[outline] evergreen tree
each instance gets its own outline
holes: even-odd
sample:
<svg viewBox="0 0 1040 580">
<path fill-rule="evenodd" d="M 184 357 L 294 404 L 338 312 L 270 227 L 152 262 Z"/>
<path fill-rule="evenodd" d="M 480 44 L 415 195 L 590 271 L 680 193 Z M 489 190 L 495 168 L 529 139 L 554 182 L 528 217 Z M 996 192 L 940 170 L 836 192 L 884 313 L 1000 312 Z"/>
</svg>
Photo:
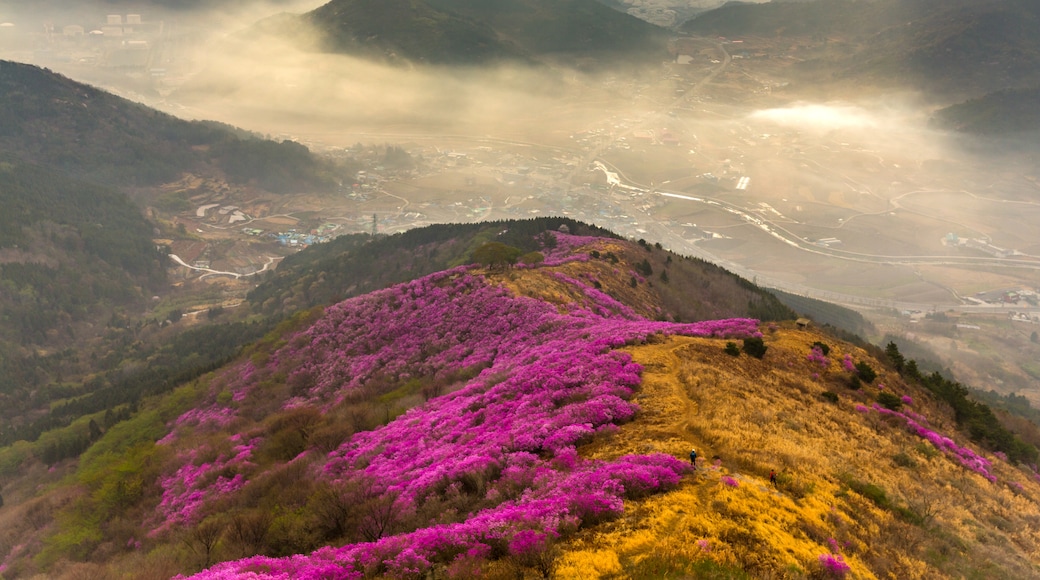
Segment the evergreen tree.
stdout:
<svg viewBox="0 0 1040 580">
<path fill-rule="evenodd" d="M 905 359 L 899 350 L 897 345 L 892 340 L 885 346 L 885 354 L 894 367 L 901 375 L 904 373 L 905 363 Z"/>
</svg>

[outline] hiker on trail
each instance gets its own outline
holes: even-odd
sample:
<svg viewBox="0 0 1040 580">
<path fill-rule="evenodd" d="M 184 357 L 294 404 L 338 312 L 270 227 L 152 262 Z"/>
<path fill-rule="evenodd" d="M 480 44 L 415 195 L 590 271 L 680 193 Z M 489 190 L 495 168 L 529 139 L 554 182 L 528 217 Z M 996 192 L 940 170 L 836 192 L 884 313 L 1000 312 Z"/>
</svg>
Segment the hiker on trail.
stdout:
<svg viewBox="0 0 1040 580">
<path fill-rule="evenodd" d="M 769 480 L 771 484 L 775 487 L 777 487 L 777 483 L 776 479 L 777 475 L 775 471 L 776 470 L 771 469 L 769 476 Z"/>
<path fill-rule="evenodd" d="M 697 453 L 695 449 L 691 449 L 690 455 L 690 459 L 691 465 L 696 469 L 696 465 Z"/>
</svg>

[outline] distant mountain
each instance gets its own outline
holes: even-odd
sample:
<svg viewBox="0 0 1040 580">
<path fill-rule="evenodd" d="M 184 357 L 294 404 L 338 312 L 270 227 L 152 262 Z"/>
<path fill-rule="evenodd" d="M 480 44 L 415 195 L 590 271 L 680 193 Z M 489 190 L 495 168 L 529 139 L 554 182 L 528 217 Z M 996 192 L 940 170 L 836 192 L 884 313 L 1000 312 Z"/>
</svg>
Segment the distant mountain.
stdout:
<svg viewBox="0 0 1040 580">
<path fill-rule="evenodd" d="M 521 49 L 499 38 L 489 26 L 436 8 L 423 1 L 407 0 L 346 0 L 327 4 L 307 14 L 304 19 L 324 34 L 320 44 L 324 50 L 329 51 L 434 63 L 471 63 L 521 57 Z"/>
<path fill-rule="evenodd" d="M 302 17 L 324 34 L 320 44 L 324 50 L 399 59 L 419 63 L 444 64 L 479 64 L 507 60 L 531 61 L 551 57 L 588 59 L 603 62 L 619 58 L 641 59 L 665 56 L 667 36 L 663 30 L 633 17 L 615 11 L 593 0 L 507 0 L 492 2 L 473 0 L 334 0 Z"/>
<path fill-rule="evenodd" d="M 251 183 L 273 192 L 305 191 L 332 186 L 336 180 L 336 168 L 296 143 L 267 141 L 231 127 L 209 122 L 185 121 L 36 67 L 0 60 L 0 153 L 66 173 L 75 178 L 116 186 L 146 187 L 177 180 L 186 172 L 223 175 L 233 182 Z"/>
<path fill-rule="evenodd" d="M 717 8 L 732 0 L 655 0 L 651 1 L 641 0 L 597 0 L 602 3 L 615 9 L 629 14 L 657 25 L 672 28 L 684 22 L 699 13 Z M 758 3 L 771 1 L 769 0 L 747 0 Z"/>
<path fill-rule="evenodd" d="M 34 0 L 30 2 L 23 0 L 5 0 L 3 8 L 5 12 L 15 12 L 27 16 L 39 15 L 58 16 L 76 13 L 99 15 L 103 18 L 108 13 L 128 12 L 141 14 L 148 20 L 157 13 L 197 12 L 201 10 L 236 8 L 256 4 L 254 0 L 106 0 L 96 3 L 82 2 L 78 0 Z M 283 7 L 287 9 L 299 4 L 301 0 L 265 0 L 264 4 L 270 7 Z"/>
<path fill-rule="evenodd" d="M 961 95 L 979 95 L 1007 88 L 1033 86 L 1040 80 L 1040 5 L 1030 0 L 816 0 L 811 2 L 773 2 L 755 5 L 732 3 L 700 15 L 683 25 L 683 30 L 692 33 L 737 37 L 743 35 L 767 38 L 800 38 L 825 48 L 807 56 L 794 68 L 803 74 L 806 80 L 859 82 L 868 81 L 882 85 L 915 87 L 929 91 Z"/>
<path fill-rule="evenodd" d="M 1040 88 L 1027 88 L 1023 89 L 1011 89 L 990 94 L 942 109 L 934 115 L 933 122 L 936 126 L 966 133 L 985 135 L 1015 135 L 1040 132 Z"/>
</svg>

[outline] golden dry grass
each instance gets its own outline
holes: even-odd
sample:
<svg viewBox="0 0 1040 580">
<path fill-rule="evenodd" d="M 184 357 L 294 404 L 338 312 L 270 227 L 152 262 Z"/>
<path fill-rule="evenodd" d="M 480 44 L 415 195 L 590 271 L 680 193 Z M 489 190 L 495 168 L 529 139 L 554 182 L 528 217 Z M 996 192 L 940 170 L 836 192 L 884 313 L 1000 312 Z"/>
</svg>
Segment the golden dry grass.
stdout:
<svg viewBox="0 0 1040 580">
<path fill-rule="evenodd" d="M 591 278 L 600 281 L 602 291 L 625 305 L 635 305 L 632 310 L 642 316 L 652 319 L 662 310 L 658 294 L 646 284 L 639 284 L 633 288 L 628 284 L 630 268 L 627 254 L 632 252 L 632 245 L 626 242 L 604 238 L 599 238 L 577 250 L 576 254 L 598 251 L 602 256 L 612 253 L 619 257 L 619 262 L 615 264 L 605 259 L 591 259 L 585 262 L 575 261 L 552 267 L 545 266 L 520 272 L 510 271 L 503 272 L 483 271 L 489 280 L 510 289 L 515 295 L 531 297 L 557 305 L 562 309 L 574 304 L 588 308 L 592 303 L 574 285 L 565 283 L 551 275 L 558 272 L 592 286 Z"/>
<path fill-rule="evenodd" d="M 929 444 L 900 426 L 854 410 L 857 403 L 870 405 L 879 390 L 873 385 L 856 392 L 844 386 L 847 375 L 839 363 L 846 353 L 879 369 L 883 366 L 861 350 L 811 331 L 785 328 L 765 337 L 769 350 L 763 360 L 725 355 L 722 340 L 681 337 L 627 349 L 644 368 L 639 415 L 612 439 L 598 441 L 581 450 L 586 457 L 606 459 L 628 454 L 658 452 L 686 458 L 691 446 L 696 447 L 703 463 L 673 491 L 628 504 L 622 518 L 585 531 L 566 544 L 558 568 L 559 578 L 620 578 L 650 556 L 677 562 L 707 560 L 744 570 L 752 578 L 820 577 L 819 555 L 831 552 L 835 541 L 854 578 L 1040 577 L 1040 486 L 1024 472 L 990 456 L 999 482 L 993 484 L 943 455 L 931 452 Z M 914 398 L 913 410 L 930 418 L 933 428 L 965 445 L 966 439 L 954 431 L 952 416 L 924 392 L 903 384 L 899 377 L 881 372 L 874 384 Z M 832 364 L 825 370 L 805 358 L 815 340 L 830 343 Z M 890 505 L 886 510 L 849 487 L 850 481 L 883 489 Z M 915 524 L 898 515 L 900 509 L 911 510 L 925 520 Z M 768 484 L 770 468 L 781 474 L 779 490 Z M 826 390 L 840 395 L 835 404 L 820 396 Z M 723 476 L 737 480 L 739 487 L 722 484 Z M 1008 484 L 1018 482 L 1021 492 Z"/>
</svg>

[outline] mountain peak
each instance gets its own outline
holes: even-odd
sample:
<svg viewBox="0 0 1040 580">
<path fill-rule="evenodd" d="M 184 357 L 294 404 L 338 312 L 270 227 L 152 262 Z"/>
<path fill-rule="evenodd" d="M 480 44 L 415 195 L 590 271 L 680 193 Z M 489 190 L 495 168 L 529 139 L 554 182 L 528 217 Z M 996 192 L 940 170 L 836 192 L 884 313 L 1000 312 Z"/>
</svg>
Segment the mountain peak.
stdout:
<svg viewBox="0 0 1040 580">
<path fill-rule="evenodd" d="M 567 0 L 561 3 L 542 0 L 510 0 L 490 3 L 465 0 L 396 0 L 385 2 L 366 0 L 334 0 L 304 16 L 321 33 L 325 50 L 343 52 L 432 64 L 484 64 L 508 60 L 529 61 L 560 57 L 600 60 L 605 56 L 664 59 L 667 36 L 663 30 L 633 17 L 615 11 L 593 0 Z"/>
</svg>

